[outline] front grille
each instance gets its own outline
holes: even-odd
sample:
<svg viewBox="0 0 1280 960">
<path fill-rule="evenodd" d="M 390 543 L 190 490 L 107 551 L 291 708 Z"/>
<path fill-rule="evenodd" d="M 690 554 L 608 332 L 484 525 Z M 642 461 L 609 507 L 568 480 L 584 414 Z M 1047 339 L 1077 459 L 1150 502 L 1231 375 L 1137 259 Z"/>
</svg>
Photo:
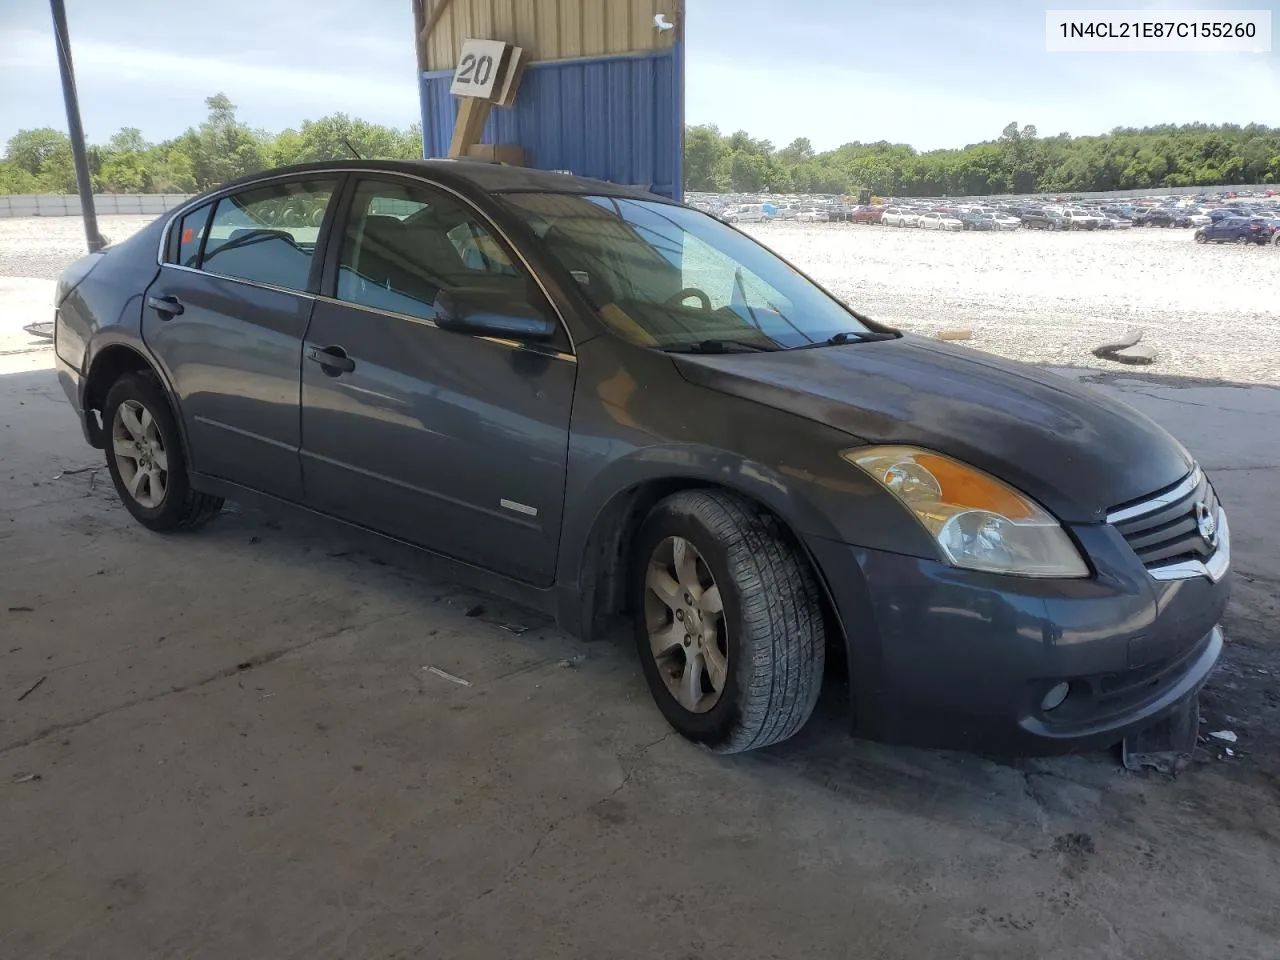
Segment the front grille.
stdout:
<svg viewBox="0 0 1280 960">
<path fill-rule="evenodd" d="M 1151 568 L 1189 560 L 1208 560 L 1217 548 L 1216 543 L 1207 542 L 1199 531 L 1197 505 L 1203 503 L 1211 517 L 1218 518 L 1218 503 L 1215 492 L 1198 468 L 1193 475 L 1164 494 L 1138 505 L 1113 511 L 1112 523 L 1146 567 Z M 1148 504 L 1150 509 L 1140 509 Z"/>
</svg>

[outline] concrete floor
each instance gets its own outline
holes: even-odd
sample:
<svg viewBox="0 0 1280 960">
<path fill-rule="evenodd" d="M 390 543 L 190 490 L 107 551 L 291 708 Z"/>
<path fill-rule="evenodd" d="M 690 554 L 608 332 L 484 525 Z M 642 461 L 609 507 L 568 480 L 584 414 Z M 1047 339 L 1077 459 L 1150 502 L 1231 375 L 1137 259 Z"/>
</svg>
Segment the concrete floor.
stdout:
<svg viewBox="0 0 1280 960">
<path fill-rule="evenodd" d="M 1195 765 L 1176 779 L 1123 773 L 1112 754 L 1008 764 L 971 756 L 887 748 L 850 739 L 842 722 L 840 685 L 830 684 L 816 718 L 795 741 L 752 755 L 718 759 L 671 734 L 651 702 L 631 650 L 607 642 L 584 648 L 524 613 L 435 581 L 416 562 L 364 552 L 330 529 L 233 510 L 196 535 L 159 537 L 134 524 L 116 500 L 100 454 L 84 445 L 50 369 L 51 353 L 17 332 L 10 309 L 0 316 L 0 957 L 11 958 L 626 958 L 1257 958 L 1280 957 L 1280 648 L 1275 591 L 1280 581 L 1280 391 L 1076 374 L 1122 395 L 1169 425 L 1208 466 L 1232 515 L 1237 577 L 1224 662 L 1203 699 L 1208 731 L 1229 727 L 1239 735 L 1235 758 L 1206 743 Z M 424 670 L 431 665 L 470 682 L 463 687 Z M 0 299 L 11 307 L 21 295 L 11 283 Z"/>
</svg>

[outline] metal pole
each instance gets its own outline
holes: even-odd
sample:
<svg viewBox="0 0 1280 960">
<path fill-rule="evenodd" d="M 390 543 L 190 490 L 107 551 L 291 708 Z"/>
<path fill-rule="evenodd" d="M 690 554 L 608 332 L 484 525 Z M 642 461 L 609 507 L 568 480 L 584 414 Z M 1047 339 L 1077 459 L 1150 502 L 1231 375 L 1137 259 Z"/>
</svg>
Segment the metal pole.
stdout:
<svg viewBox="0 0 1280 960">
<path fill-rule="evenodd" d="M 106 245 L 98 228 L 92 192 L 92 188 L 78 104 L 64 3 L 63 0 L 50 0 L 55 30 L 55 35 L 72 151 L 88 249 L 92 253 L 100 250 Z"/>
</svg>

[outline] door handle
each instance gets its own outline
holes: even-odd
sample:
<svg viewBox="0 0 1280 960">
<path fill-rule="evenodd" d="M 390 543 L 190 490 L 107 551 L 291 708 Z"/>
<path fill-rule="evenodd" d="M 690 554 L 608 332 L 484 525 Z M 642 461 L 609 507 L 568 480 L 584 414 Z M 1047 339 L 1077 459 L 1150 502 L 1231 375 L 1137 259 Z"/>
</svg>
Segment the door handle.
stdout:
<svg viewBox="0 0 1280 960">
<path fill-rule="evenodd" d="M 336 376 L 342 372 L 352 372 L 355 368 L 355 363 L 340 346 L 335 345 L 322 348 L 309 348 L 307 355 L 308 359 L 320 365 L 327 375 Z"/>
<path fill-rule="evenodd" d="M 148 296 L 146 300 L 147 306 L 154 310 L 160 315 L 160 319 L 165 320 L 169 319 L 184 312 L 184 305 L 175 296 Z"/>
</svg>

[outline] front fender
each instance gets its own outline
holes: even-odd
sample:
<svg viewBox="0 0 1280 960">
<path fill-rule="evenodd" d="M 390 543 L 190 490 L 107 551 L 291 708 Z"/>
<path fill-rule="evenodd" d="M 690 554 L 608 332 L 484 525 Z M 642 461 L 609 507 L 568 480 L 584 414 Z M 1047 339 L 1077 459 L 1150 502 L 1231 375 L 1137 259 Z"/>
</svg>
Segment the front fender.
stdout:
<svg viewBox="0 0 1280 960">
<path fill-rule="evenodd" d="M 897 500 L 867 475 L 841 458 L 840 452 L 861 442 L 843 431 L 790 412 L 689 382 L 682 377 L 668 356 L 632 346 L 609 336 L 579 346 L 579 372 L 569 447 L 565 518 L 560 544 L 557 580 L 567 586 L 577 585 L 592 532 L 613 503 L 639 488 L 704 484 L 732 490 L 761 503 L 802 539 L 811 537 L 936 559 L 936 543 Z"/>
</svg>

